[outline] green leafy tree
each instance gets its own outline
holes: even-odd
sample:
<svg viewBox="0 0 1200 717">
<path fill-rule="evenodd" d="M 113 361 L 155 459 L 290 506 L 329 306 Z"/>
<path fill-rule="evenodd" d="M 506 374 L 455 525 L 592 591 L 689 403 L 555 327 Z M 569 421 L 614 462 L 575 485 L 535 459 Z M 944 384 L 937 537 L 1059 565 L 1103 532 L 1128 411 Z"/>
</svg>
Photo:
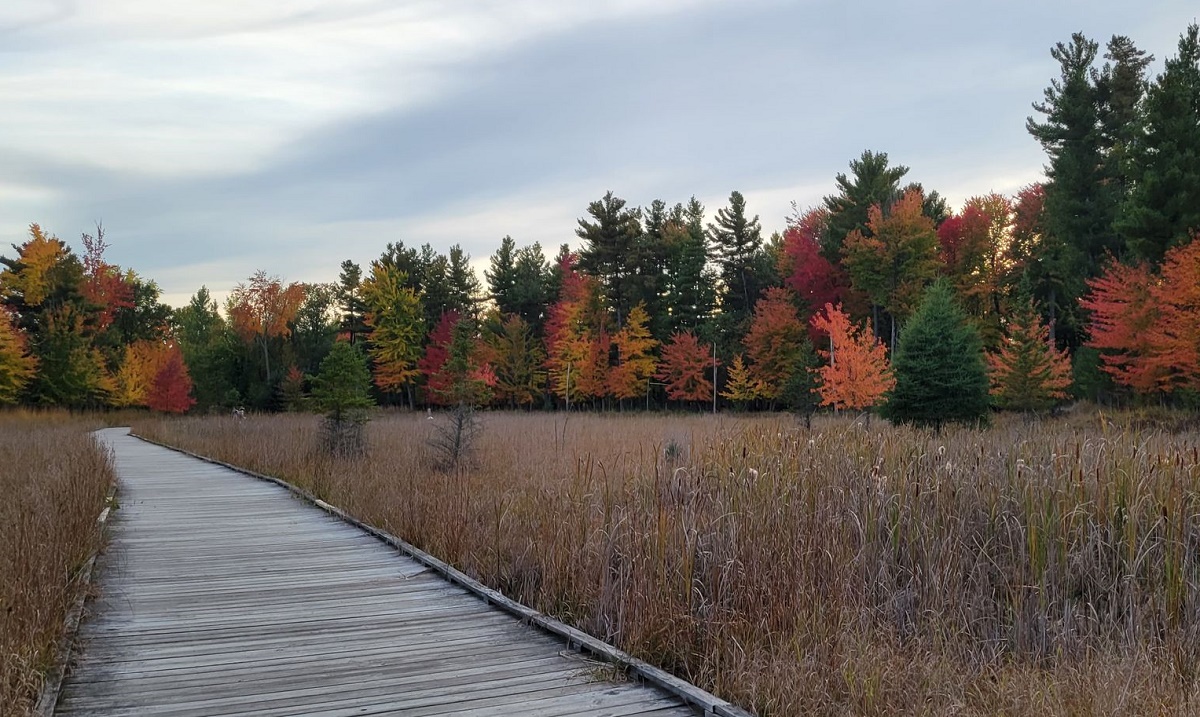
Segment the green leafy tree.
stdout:
<svg viewBox="0 0 1200 717">
<path fill-rule="evenodd" d="M 898 324 L 912 314 L 925 288 L 937 275 L 942 265 L 938 257 L 938 237 L 933 221 L 922 212 L 923 198 L 919 191 L 914 190 L 902 196 L 886 214 L 880 206 L 871 207 L 867 224 L 868 234 L 854 229 L 843 244 L 844 265 L 854 287 L 870 298 L 873 306 L 884 309 L 891 320 L 891 347 L 895 347 Z M 878 313 L 874 324 L 878 327 Z"/>
<path fill-rule="evenodd" d="M 545 354 L 539 341 L 528 324 L 518 314 L 511 314 L 502 319 L 497 315 L 491 316 L 485 323 L 484 340 L 487 348 L 486 359 L 495 376 L 495 393 L 498 400 L 511 408 L 531 406 L 542 396 L 545 384 L 545 373 L 541 367 L 545 360 Z"/>
<path fill-rule="evenodd" d="M 337 304 L 337 284 L 315 283 L 306 285 L 305 297 L 293 320 L 290 338 L 290 348 L 295 365 L 304 373 L 314 373 L 334 343 L 338 329 Z"/>
<path fill-rule="evenodd" d="M 891 363 L 896 382 L 881 412 L 892 422 L 931 427 L 938 431 L 947 422 L 973 423 L 985 420 L 989 409 L 988 382 L 980 336 L 965 313 L 954 301 L 952 288 L 942 280 L 929 288 L 923 301 L 900 335 L 899 345 Z"/>
</svg>

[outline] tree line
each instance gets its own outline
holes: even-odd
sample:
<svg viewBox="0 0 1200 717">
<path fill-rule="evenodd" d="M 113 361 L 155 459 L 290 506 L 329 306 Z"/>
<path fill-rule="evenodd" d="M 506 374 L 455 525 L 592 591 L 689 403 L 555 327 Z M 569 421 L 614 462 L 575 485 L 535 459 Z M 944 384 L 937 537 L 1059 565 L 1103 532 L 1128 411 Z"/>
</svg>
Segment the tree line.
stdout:
<svg viewBox="0 0 1200 717">
<path fill-rule="evenodd" d="M 368 369 L 376 402 L 415 407 L 461 403 L 517 408 L 585 407 L 599 409 L 735 406 L 810 412 L 820 405 L 861 409 L 884 403 L 899 421 L 909 415 L 894 406 L 937 405 L 936 386 L 913 389 L 912 380 L 942 360 L 983 396 L 978 406 L 1042 410 L 1073 395 L 1105 400 L 1139 397 L 1192 401 L 1199 386 L 1200 253 L 1193 235 L 1200 222 L 1200 43 L 1193 23 L 1156 78 L 1147 76 L 1152 59 L 1127 37 L 1115 36 L 1104 47 L 1078 33 L 1051 50 L 1060 68 L 1026 127 L 1047 152 L 1045 180 L 1007 196 L 994 193 L 970 198 L 956 211 L 882 152 L 866 151 L 835 177 L 835 190 L 814 207 L 793 210 L 783 231 L 767 236 L 738 191 L 711 216 L 697 199 L 634 206 L 611 191 L 588 205 L 575 230 L 577 251 L 564 243 L 554 255 L 504 236 L 479 281 L 464 250 L 390 243 L 366 268 L 345 260 L 335 284 L 298 284 L 258 272 L 234 288 L 223 307 L 202 287 L 182 309 L 163 306 L 155 283 L 105 261 L 103 232 L 82 236 L 82 256 L 35 224 L 0 274 L 0 402 L 76 406 L 140 406 L 169 411 L 225 409 L 289 410 L 304 407 L 325 358 L 339 341 L 350 346 Z"/>
</svg>

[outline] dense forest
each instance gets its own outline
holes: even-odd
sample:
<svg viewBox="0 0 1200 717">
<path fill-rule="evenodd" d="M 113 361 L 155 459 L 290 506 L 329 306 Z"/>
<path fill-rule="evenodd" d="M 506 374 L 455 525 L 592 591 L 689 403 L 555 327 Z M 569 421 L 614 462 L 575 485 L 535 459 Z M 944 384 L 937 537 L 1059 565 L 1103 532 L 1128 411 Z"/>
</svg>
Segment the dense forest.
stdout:
<svg viewBox="0 0 1200 717">
<path fill-rule="evenodd" d="M 234 289 L 222 308 L 203 286 L 182 309 L 164 306 L 154 281 L 106 261 L 104 231 L 82 235 L 80 253 L 35 224 L 13 256 L 0 259 L 0 403 L 74 407 L 139 406 L 160 410 L 300 410 L 335 341 L 350 343 L 369 366 L 378 403 L 418 407 L 462 402 L 513 408 L 589 407 L 615 409 L 730 406 L 810 412 L 819 405 L 863 409 L 891 400 L 898 407 L 935 398 L 913 393 L 904 376 L 929 371 L 929 347 L 987 371 L 983 389 L 995 407 L 1037 411 L 1077 396 L 1103 401 L 1152 400 L 1194 405 L 1200 385 L 1200 142 L 1200 42 L 1192 24 L 1157 77 L 1148 72 L 1154 58 L 1120 35 L 1103 46 L 1077 33 L 1050 51 L 1059 68 L 1026 127 L 1046 151 L 1045 179 L 1014 194 L 974 196 L 956 210 L 883 152 L 865 151 L 818 206 L 793 211 L 784 230 L 767 236 L 739 191 L 711 215 L 696 199 L 635 206 L 611 192 L 591 203 L 575 229 L 577 250 L 501 241 L 480 281 L 461 248 L 409 247 L 397 239 L 366 267 L 343 261 L 336 284 L 290 284 L 260 270 Z"/>
</svg>

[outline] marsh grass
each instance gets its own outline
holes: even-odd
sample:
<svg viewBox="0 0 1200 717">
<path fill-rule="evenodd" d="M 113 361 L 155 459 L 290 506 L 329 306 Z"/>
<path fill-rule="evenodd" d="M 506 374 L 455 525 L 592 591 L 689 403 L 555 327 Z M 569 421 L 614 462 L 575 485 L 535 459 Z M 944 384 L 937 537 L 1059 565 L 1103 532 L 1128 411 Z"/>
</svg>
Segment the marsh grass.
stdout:
<svg viewBox="0 0 1200 717">
<path fill-rule="evenodd" d="M 36 702 L 45 670 L 52 666 L 64 619 L 79 592 L 79 569 L 99 546 L 101 538 L 96 522 L 113 476 L 109 458 L 88 433 L 96 422 L 60 413 L 0 412 L 0 716 L 26 715 Z"/>
<path fill-rule="evenodd" d="M 1196 683 L 1200 668 L 1200 437 L 1186 424 L 1173 431 L 1093 413 L 1047 422 L 1002 418 L 986 431 L 946 429 L 940 435 L 879 423 L 819 416 L 810 430 L 791 417 L 612 416 L 483 413 L 475 461 L 450 472 L 438 471 L 425 416 L 393 413 L 369 424 L 370 458 L 341 463 L 310 451 L 319 420 L 300 416 L 143 422 L 136 429 L 151 437 L 317 489 L 324 498 L 452 563 L 507 594 L 589 632 L 761 714 L 1199 714 Z"/>
</svg>

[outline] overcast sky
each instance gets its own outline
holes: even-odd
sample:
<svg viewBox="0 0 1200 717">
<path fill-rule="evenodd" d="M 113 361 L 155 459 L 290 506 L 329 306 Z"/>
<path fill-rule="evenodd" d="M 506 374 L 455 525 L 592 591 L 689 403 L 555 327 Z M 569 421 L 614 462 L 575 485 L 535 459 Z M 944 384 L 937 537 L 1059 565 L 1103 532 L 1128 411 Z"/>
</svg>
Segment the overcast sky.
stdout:
<svg viewBox="0 0 1200 717">
<path fill-rule="evenodd" d="M 522 244 L 540 241 L 549 253 L 574 238 L 575 219 L 609 189 L 636 205 L 700 197 L 712 214 L 737 188 L 769 232 L 782 228 L 793 200 L 805 208 L 833 190 L 833 176 L 868 147 L 912 168 L 908 177 L 945 194 L 956 207 L 973 194 L 1012 191 L 1040 177 L 1044 158 L 1023 123 L 1058 68 L 1048 49 L 1077 30 L 1101 41 L 1122 33 L 1156 56 L 1155 73 L 1197 11 L 1194 0 L 1141 3 L 1113 0 L 877 1 L 628 0 L 0 0 L 0 253 L 25 240 L 28 223 L 37 222 L 78 248 L 78 235 L 103 221 L 113 261 L 158 281 L 168 302 L 180 305 L 203 283 L 220 296 L 259 268 L 293 281 L 331 281 L 346 257 L 366 265 L 390 240 L 445 249 L 460 242 L 481 267 L 506 233 Z"/>
</svg>

